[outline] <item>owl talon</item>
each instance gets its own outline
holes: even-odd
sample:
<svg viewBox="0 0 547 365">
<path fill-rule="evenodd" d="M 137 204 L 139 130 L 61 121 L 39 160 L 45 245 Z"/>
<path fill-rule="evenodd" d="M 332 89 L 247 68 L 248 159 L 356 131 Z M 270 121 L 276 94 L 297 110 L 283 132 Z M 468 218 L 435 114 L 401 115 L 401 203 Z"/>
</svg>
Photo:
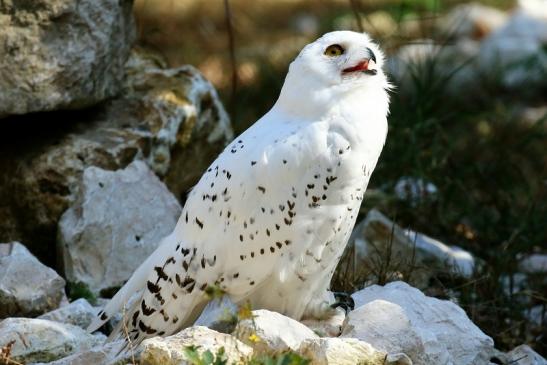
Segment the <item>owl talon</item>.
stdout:
<svg viewBox="0 0 547 365">
<path fill-rule="evenodd" d="M 334 309 L 339 307 L 344 310 L 346 314 L 355 308 L 355 303 L 353 299 L 350 294 L 343 292 L 333 292 L 334 295 L 337 301 L 330 306 Z"/>
</svg>

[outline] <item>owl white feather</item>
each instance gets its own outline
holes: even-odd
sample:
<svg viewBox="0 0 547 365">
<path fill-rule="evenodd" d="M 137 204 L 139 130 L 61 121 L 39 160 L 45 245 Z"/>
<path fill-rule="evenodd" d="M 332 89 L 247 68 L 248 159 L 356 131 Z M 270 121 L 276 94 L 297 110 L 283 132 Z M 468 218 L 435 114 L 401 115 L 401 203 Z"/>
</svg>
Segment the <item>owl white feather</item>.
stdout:
<svg viewBox="0 0 547 365">
<path fill-rule="evenodd" d="M 190 193 L 175 229 L 140 267 L 100 313 L 89 329 L 94 331 L 115 314 L 125 309 L 125 326 L 131 340 L 137 343 L 148 337 L 172 334 L 192 324 L 210 299 L 206 292 L 207 287 L 220 287 L 236 304 L 249 301 L 254 309 L 263 308 L 282 313 L 298 320 L 304 317 L 320 317 L 330 312 L 330 303 L 324 299 L 334 271 L 346 245 L 356 219 L 363 196 L 384 144 L 387 132 L 388 94 L 389 84 L 382 70 L 383 54 L 367 35 L 348 31 L 340 31 L 326 34 L 304 48 L 291 64 L 278 100 L 269 112 L 227 146 L 207 170 Z M 119 335 L 121 324 L 110 337 Z"/>
</svg>

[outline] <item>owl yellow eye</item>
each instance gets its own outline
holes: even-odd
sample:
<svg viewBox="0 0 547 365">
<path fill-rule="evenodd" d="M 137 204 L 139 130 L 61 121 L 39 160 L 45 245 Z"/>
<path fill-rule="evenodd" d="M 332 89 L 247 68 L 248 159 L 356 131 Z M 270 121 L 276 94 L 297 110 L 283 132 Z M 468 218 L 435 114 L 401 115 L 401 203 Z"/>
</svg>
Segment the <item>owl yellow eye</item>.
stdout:
<svg viewBox="0 0 547 365">
<path fill-rule="evenodd" d="M 326 48 L 324 54 L 330 57 L 336 57 L 342 55 L 344 52 L 344 48 L 341 46 L 337 44 L 333 44 Z"/>
</svg>

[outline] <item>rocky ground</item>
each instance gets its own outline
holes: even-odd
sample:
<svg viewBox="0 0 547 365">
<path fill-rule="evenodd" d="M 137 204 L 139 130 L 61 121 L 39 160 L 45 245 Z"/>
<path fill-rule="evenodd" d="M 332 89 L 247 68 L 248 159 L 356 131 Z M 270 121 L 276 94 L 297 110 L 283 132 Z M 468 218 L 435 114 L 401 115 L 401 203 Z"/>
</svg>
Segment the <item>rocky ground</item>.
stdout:
<svg viewBox="0 0 547 365">
<path fill-rule="evenodd" d="M 192 66 L 170 67 L 159 54 L 134 46 L 136 29 L 129 1 L 54 0 L 43 4 L 5 3 L 0 8 L 0 117 L 0 210 L 0 250 L 0 364 L 50 363 L 55 364 L 223 364 L 227 363 L 276 364 L 444 364 L 465 365 L 500 364 L 541 365 L 547 361 L 525 343 L 509 351 L 499 351 L 494 340 L 473 323 L 454 295 L 445 301 L 423 294 L 431 292 L 431 283 L 444 274 L 459 280 L 472 280 L 485 262 L 468 251 L 397 224 L 378 209 L 368 209 L 353 233 L 350 244 L 334 279 L 334 286 L 352 288 L 355 309 L 347 314 L 340 310 L 329 321 L 307 320 L 300 322 L 267 310 L 236 306 L 224 297 L 215 297 L 195 325 L 167 338 L 152 338 L 118 356 L 119 342 L 107 343 L 105 333 L 90 334 L 84 330 L 106 301 L 175 226 L 186 193 L 217 153 L 233 138 L 232 125 L 214 87 Z M 547 16 L 539 6 L 535 12 L 525 7 L 510 14 L 479 5 L 456 8 L 438 26 L 456 30 L 453 46 L 438 48 L 430 43 L 402 47 L 390 62 L 390 71 L 402 86 L 414 62 L 440 53 L 439 79 L 459 62 L 465 62 L 465 71 L 447 87 L 452 92 L 476 88 L 476 80 L 494 70 L 507 70 L 499 80 L 507 90 L 542 88 L 547 61 L 541 51 L 547 43 Z M 395 195 L 412 206 L 438 199 L 438 187 L 422 178 L 401 177 L 394 186 Z M 506 278 L 508 293 L 547 272 L 547 254 L 540 252 L 519 256 L 519 272 Z M 527 315 L 541 327 L 546 323 L 545 306 L 529 301 Z M 382 190 L 367 191 L 367 202 L 384 201 Z M 533 62 L 524 66 L 514 58 L 536 56 Z M 106 332 L 122 317 L 110 320 Z M 528 108 L 523 114 L 542 113 Z"/>
<path fill-rule="evenodd" d="M 274 312 L 237 307 L 224 297 L 214 299 L 194 325 L 172 336 L 146 340 L 136 348 L 130 347 L 128 352 L 118 355 L 120 342 L 105 342 L 105 335 L 101 333 L 89 334 L 84 330 L 94 316 L 100 309 L 100 301 L 94 306 L 84 299 L 67 303 L 62 287 L 53 280 L 39 288 L 32 287 L 33 283 L 25 284 L 9 282 L 3 275 L 3 305 L 21 306 L 32 299 L 36 313 L 47 311 L 44 302 L 58 308 L 33 318 L 25 318 L 22 313 L 16 311 L 0 322 L 0 343 L 5 363 L 100 364 L 138 363 L 145 364 L 213 364 L 207 358 L 227 361 L 231 363 L 244 363 L 284 357 L 293 365 L 305 359 L 314 364 L 501 364 L 545 364 L 545 359 L 524 344 L 506 354 L 496 350 L 493 340 L 472 323 L 462 309 L 452 302 L 425 296 L 421 291 L 399 280 L 383 286 L 373 285 L 352 294 L 356 308 L 347 315 L 341 310 L 328 321 L 306 321 L 302 323 Z M 21 268 L 20 277 L 33 270 L 50 274 L 51 270 L 37 262 L 35 258 L 18 243 L 1 246 L 11 251 L 3 260 L 18 260 Z M 61 303 L 49 303 L 49 297 L 59 297 Z M 12 294 L 11 302 L 7 301 L 5 294 Z M 55 275 L 55 279 L 63 284 L 63 279 Z M 43 279 L 37 272 L 37 279 Z"/>
</svg>

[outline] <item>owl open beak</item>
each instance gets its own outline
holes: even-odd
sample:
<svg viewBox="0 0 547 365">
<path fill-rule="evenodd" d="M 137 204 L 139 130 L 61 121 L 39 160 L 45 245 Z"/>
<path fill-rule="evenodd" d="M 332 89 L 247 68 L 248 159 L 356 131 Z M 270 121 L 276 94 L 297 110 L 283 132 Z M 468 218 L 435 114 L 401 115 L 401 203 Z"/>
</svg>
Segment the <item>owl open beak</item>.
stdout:
<svg viewBox="0 0 547 365">
<path fill-rule="evenodd" d="M 358 71 L 371 75 L 376 75 L 377 73 L 376 65 L 375 61 L 371 58 L 372 59 L 365 59 L 361 61 L 356 65 L 342 70 L 343 73 L 345 74 L 353 72 L 358 72 Z"/>
</svg>

